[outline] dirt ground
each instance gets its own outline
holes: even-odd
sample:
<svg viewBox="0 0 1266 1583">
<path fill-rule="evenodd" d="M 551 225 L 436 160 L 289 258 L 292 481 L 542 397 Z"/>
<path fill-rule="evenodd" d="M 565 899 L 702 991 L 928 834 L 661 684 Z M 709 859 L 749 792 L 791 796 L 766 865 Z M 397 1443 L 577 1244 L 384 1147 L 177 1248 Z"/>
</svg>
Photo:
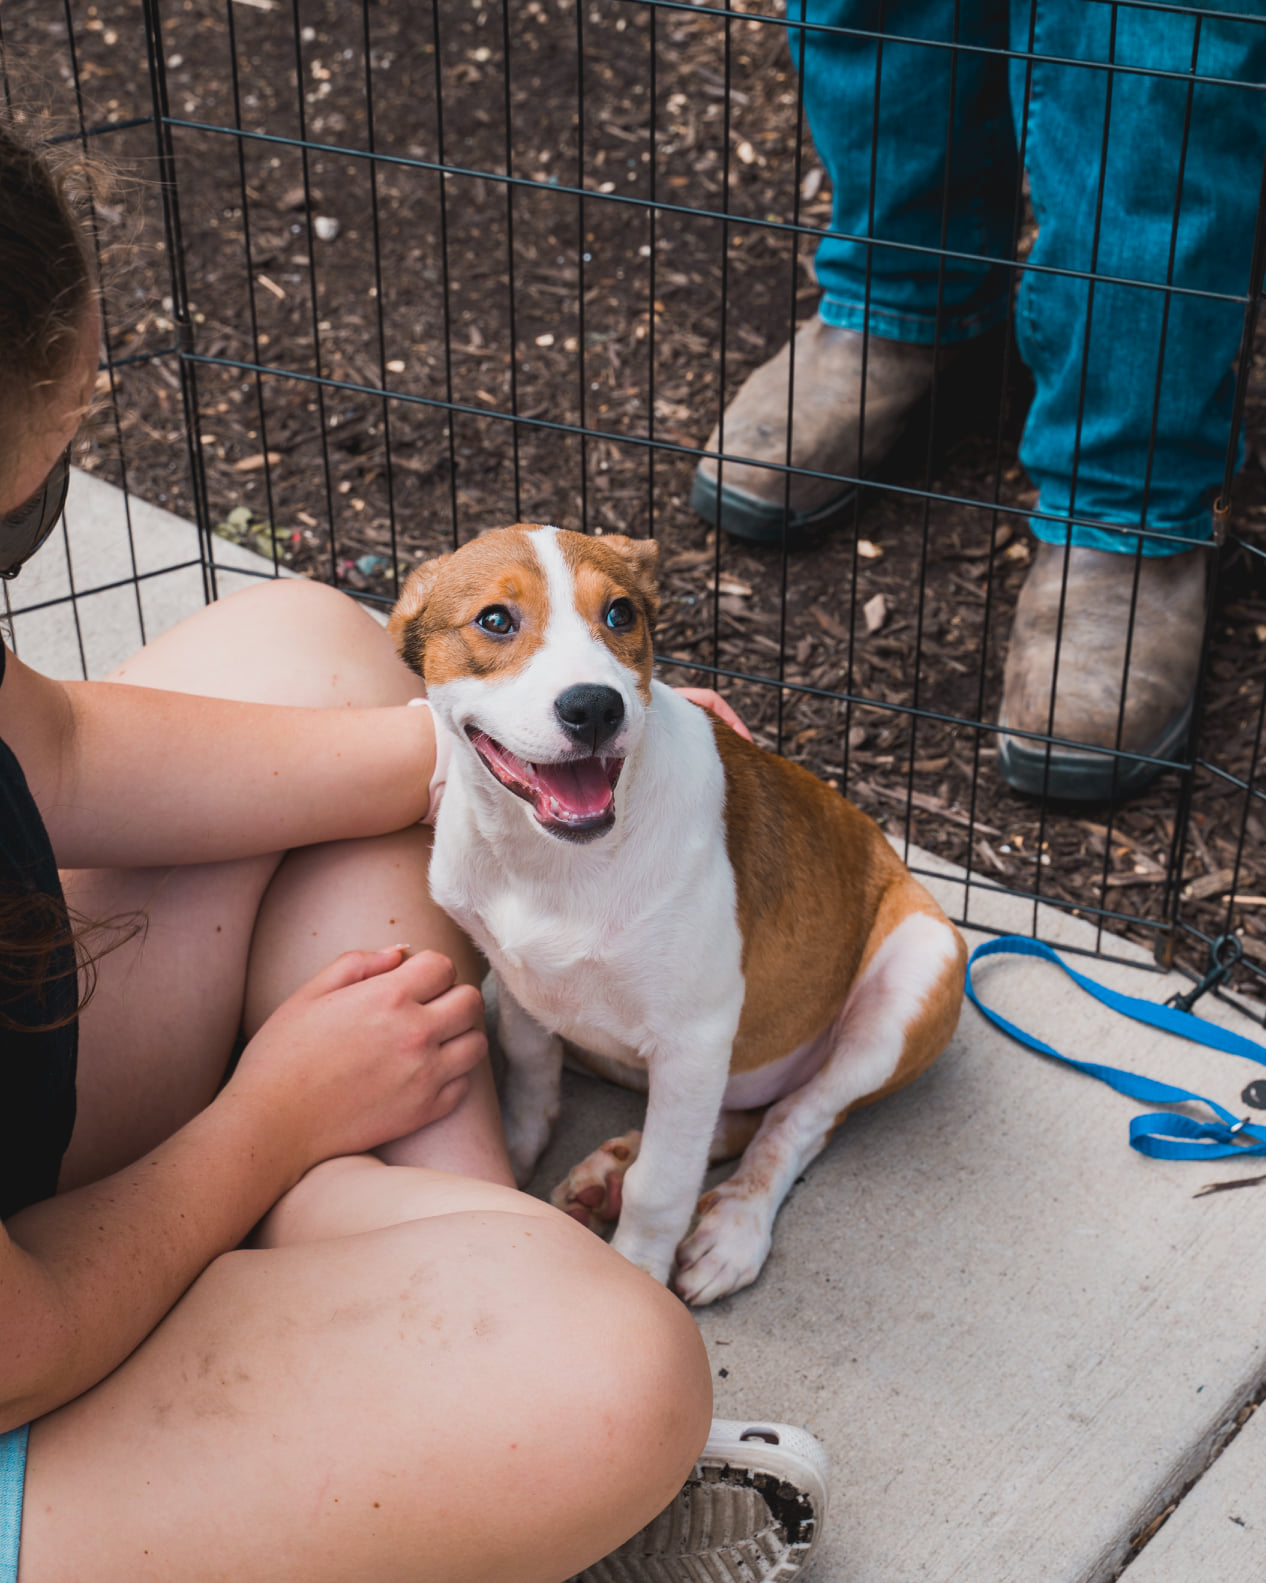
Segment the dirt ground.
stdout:
<svg viewBox="0 0 1266 1583">
<path fill-rule="evenodd" d="M 1179 923 L 1210 936 L 1235 929 L 1252 963 L 1266 966 L 1266 809 L 1234 784 L 1254 772 L 1266 674 L 1266 563 L 1233 544 L 1222 555 L 1189 834 L 1178 876 L 1172 858 L 1181 787 L 1173 776 L 1117 811 L 1044 808 L 1007 790 L 995 775 L 994 720 L 1011 611 L 1032 553 L 1022 514 L 1035 496 L 1015 457 L 1028 392 L 1015 354 L 940 392 L 930 432 L 916 432 L 845 531 L 789 554 L 721 541 L 688 508 L 693 459 L 722 402 L 815 305 L 811 244 L 769 224 L 825 225 L 831 196 L 803 125 L 785 30 L 766 21 L 613 0 L 524 0 L 506 13 L 494 2 L 166 0 L 161 41 L 174 135 L 182 263 L 197 355 L 196 406 L 188 415 L 173 347 L 173 291 L 152 125 L 146 46 L 135 0 L 67 5 L 73 24 L 45 0 L 6 0 L 0 22 L 18 107 L 73 131 L 77 78 L 92 151 L 113 169 L 96 209 L 110 299 L 111 376 L 79 462 L 178 512 L 196 514 L 187 433 L 194 433 L 209 525 L 303 572 L 388 600 L 398 572 L 486 527 L 521 519 L 658 537 L 663 545 L 662 675 L 677 683 L 719 681 L 762 740 L 831 780 L 888 828 L 993 882 L 1061 902 L 1155 948 L 1175 877 Z M 1255 359 L 1232 534 L 1260 546 L 1266 524 L 1266 341 Z M 1182 926 L 1173 941 L 1179 962 L 1202 968 L 1206 947 Z M 384 162 L 294 146 L 301 139 L 383 154 Z M 1236 987 L 1266 1003 L 1260 978 L 1239 972 Z M 311 380 L 391 390 L 392 400 Z M 259 136 L 240 141 L 216 129 L 238 125 Z M 653 217 L 636 199 L 671 204 Z"/>
</svg>

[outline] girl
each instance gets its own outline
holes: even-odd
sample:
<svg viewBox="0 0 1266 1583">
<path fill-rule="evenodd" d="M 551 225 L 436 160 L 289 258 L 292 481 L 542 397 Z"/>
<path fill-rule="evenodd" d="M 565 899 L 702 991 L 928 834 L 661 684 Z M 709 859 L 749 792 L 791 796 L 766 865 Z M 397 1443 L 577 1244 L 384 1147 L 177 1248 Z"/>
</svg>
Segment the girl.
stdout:
<svg viewBox="0 0 1266 1583">
<path fill-rule="evenodd" d="M 233 1579 L 557 1583 L 608 1553 L 673 1500 L 709 1433 L 710 1374 L 696 1328 L 679 1302 L 566 1217 L 513 1189 L 487 1063 L 475 952 L 428 898 L 426 809 L 436 750 L 428 709 L 406 707 L 421 691 L 376 624 L 349 599 L 316 583 L 266 583 L 210 607 L 156 640 L 103 684 L 44 679 L 0 646 L 0 1484 L 0 1583 Z M 13 576 L 58 520 L 72 441 L 96 372 L 100 322 L 81 229 L 42 159 L 0 123 L 0 575 Z M 96 987 L 80 1010 L 70 920 L 140 921 L 87 972 Z M 713 1461 L 739 1483 L 754 1457 L 722 1427 Z M 101 952 L 101 934 L 78 926 L 80 950 Z M 239 1029 L 247 1041 L 231 1077 L 224 1076 Z"/>
</svg>

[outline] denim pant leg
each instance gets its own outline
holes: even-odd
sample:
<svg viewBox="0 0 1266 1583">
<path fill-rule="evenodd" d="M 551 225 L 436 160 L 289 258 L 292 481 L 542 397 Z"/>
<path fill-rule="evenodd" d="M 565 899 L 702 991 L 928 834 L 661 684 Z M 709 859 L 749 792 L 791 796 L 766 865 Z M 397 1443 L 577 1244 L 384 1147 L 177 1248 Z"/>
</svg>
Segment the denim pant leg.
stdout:
<svg viewBox="0 0 1266 1583">
<path fill-rule="evenodd" d="M 1145 554 L 1175 553 L 1186 547 L 1162 535 L 1208 538 L 1229 444 L 1233 389 L 1232 364 L 1240 339 L 1266 141 L 1266 94 L 1247 88 L 1185 82 L 1195 61 L 1197 73 L 1238 83 L 1266 82 L 1266 25 L 1108 5 L 1098 0 L 1013 0 L 1012 47 L 1026 49 L 1035 4 L 1034 55 L 1150 68 L 1179 74 L 1177 79 L 1034 61 L 1027 85 L 1026 159 L 1039 232 L 1030 263 L 1241 297 L 1240 303 L 1025 271 L 1017 300 L 1016 337 L 1037 384 L 1019 455 L 1040 493 L 1034 531 L 1048 542 L 1065 543 L 1070 531 L 1060 515 L 1147 528 L 1162 536 L 1142 539 Z M 1072 544 L 1134 552 L 1139 537 L 1074 526 Z M 1026 102 L 1026 62 L 1012 61 L 1012 101 L 1019 118 Z M 1217 8 L 1263 17 L 1264 0 L 1218 0 Z"/>
<path fill-rule="evenodd" d="M 806 108 L 816 147 L 833 183 L 832 229 L 860 240 L 825 239 L 815 262 L 824 294 L 819 310 L 825 322 L 903 341 L 931 344 L 938 336 L 942 344 L 968 340 L 1005 319 L 1013 275 L 1006 264 L 937 258 L 937 248 L 1004 261 L 1011 257 L 1017 205 L 1017 170 L 1004 55 L 893 42 L 892 37 L 955 41 L 954 4 L 938 0 L 788 0 L 788 20 L 860 29 L 873 36 L 847 36 L 789 29 L 793 61 L 801 58 Z M 1008 0 L 960 0 L 956 42 L 1003 51 L 1007 41 Z M 925 253 L 867 244 L 867 237 L 933 250 Z"/>
</svg>

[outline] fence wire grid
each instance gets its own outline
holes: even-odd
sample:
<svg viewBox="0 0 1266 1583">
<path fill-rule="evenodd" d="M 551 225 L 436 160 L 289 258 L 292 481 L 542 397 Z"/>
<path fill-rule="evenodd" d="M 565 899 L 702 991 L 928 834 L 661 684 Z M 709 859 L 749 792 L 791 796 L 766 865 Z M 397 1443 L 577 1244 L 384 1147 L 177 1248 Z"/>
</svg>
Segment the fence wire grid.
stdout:
<svg viewBox="0 0 1266 1583">
<path fill-rule="evenodd" d="M 1260 96 L 1266 81 L 1221 79 L 1201 49 L 1219 28 L 1266 26 L 1263 9 L 1103 2 L 1108 53 L 1080 61 L 1044 51 L 1038 21 L 1049 0 L 997 0 L 885 6 L 880 0 L 776 4 L 625 0 L 5 0 L 0 12 L 3 89 L 12 114 L 39 136 L 105 163 L 91 212 L 107 292 L 99 407 L 77 447 L 77 465 L 125 494 L 158 505 L 197 524 L 192 555 L 208 600 L 220 592 L 227 543 L 257 551 L 261 575 L 313 575 L 386 609 L 410 567 L 493 526 L 525 520 L 661 540 L 660 674 L 672 682 L 720 687 L 767 745 L 827 778 L 900 840 L 964 870 L 962 922 L 988 921 L 997 894 L 1023 898 L 1035 934 L 1041 902 L 1091 921 L 1098 953 L 1115 956 L 1121 935 L 1150 946 L 1157 964 L 1203 973 L 1210 943 L 1229 933 L 1244 951 L 1231 985 L 1266 1006 L 1266 793 L 1260 771 L 1266 676 L 1266 347 L 1256 333 L 1266 251 L 1263 146 L 1246 158 L 1252 233 L 1227 239 L 1243 278 L 1228 292 L 1177 277 L 1174 261 L 1189 143 L 1218 93 Z M 1216 507 L 1219 543 L 1199 541 L 1213 573 L 1192 740 L 1147 792 L 1121 807 L 1070 808 L 1012 793 L 995 772 L 1002 665 L 1014 602 L 1034 553 L 1027 525 L 1037 494 L 1017 454 L 1032 387 L 1013 338 L 1017 284 L 1034 271 L 1100 290 L 1124 286 L 1162 300 L 1157 385 L 1173 303 L 1204 298 L 1234 305 L 1240 336 Z M 690 509 L 693 474 L 715 424 L 723 467 L 725 404 L 816 309 L 815 248 L 825 235 L 862 250 L 868 285 L 888 250 L 935 274 L 938 307 L 964 267 L 1005 272 L 1005 319 L 938 373 L 919 419 L 878 473 L 845 457 L 831 477 L 859 487 L 845 521 L 808 542 L 756 545 L 731 538 Z M 1024 139 L 1035 75 L 1054 61 L 1103 83 L 1103 125 L 1087 127 L 1083 206 L 1103 235 L 1113 84 L 1130 77 L 1170 83 L 1183 113 L 1167 272 L 1158 279 L 1032 262 L 1037 225 L 1028 198 Z M 882 233 L 881 66 L 904 50 L 950 87 L 919 107 L 942 145 L 937 246 Z M 1002 74 L 1024 107 L 1007 191 L 1004 247 L 965 246 L 951 224 L 955 101 L 974 74 Z M 810 133 L 800 52 L 822 39 L 849 40 L 874 80 L 850 112 L 869 151 L 869 224 L 833 229 L 833 184 Z M 1170 70 L 1129 58 L 1128 39 L 1179 19 L 1189 31 L 1190 60 Z M 66 601 L 86 623 L 99 585 L 72 577 Z M 29 614 L 20 581 L 6 591 L 10 616 Z M 1071 500 L 1061 520 L 1095 525 Z"/>
</svg>

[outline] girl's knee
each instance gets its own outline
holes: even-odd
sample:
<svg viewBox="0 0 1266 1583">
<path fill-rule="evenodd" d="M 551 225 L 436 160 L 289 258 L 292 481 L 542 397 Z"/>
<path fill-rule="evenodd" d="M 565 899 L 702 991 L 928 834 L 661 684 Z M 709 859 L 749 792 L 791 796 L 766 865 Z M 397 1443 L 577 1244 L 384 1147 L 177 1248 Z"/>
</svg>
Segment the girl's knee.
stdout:
<svg viewBox="0 0 1266 1583">
<path fill-rule="evenodd" d="M 326 584 L 307 578 L 278 578 L 259 581 L 220 600 L 215 608 L 252 622 L 265 622 L 280 630 L 338 632 L 346 628 L 359 629 L 365 622 L 376 628 L 377 624 L 350 596 Z"/>
<path fill-rule="evenodd" d="M 651 1444 L 661 1436 L 666 1456 L 675 1456 L 680 1470 L 669 1478 L 674 1490 L 693 1464 L 709 1432 L 712 1414 L 712 1388 L 710 1362 L 696 1322 L 683 1301 L 638 1271 L 640 1292 L 631 1301 L 632 1317 L 636 1322 L 642 1357 L 633 1348 L 630 1387 L 644 1396 L 644 1433 Z"/>
<path fill-rule="evenodd" d="M 251 642 L 261 644 L 276 654 L 291 695 L 277 701 L 313 706 L 371 706 L 401 704 L 421 692 L 421 685 L 402 664 L 384 628 L 353 598 L 327 585 L 306 579 L 279 579 L 239 592 L 223 603 L 226 614 Z"/>
<path fill-rule="evenodd" d="M 383 627 L 350 597 L 323 584 L 299 578 L 262 581 L 210 605 L 162 635 L 117 670 L 111 679 L 142 685 L 255 701 L 314 707 L 368 707 L 403 704 L 422 691 L 420 682 L 404 667 Z"/>
<path fill-rule="evenodd" d="M 405 667 L 385 629 L 355 600 L 324 584 L 296 578 L 269 584 L 267 619 L 274 629 L 275 641 L 290 657 L 290 674 L 302 695 L 286 702 L 359 708 L 405 703 L 421 694 L 424 685 Z"/>
<path fill-rule="evenodd" d="M 552 1441 L 561 1465 L 557 1469 L 567 1508 L 560 1515 L 576 1533 L 588 1532 L 593 1557 L 608 1552 L 653 1519 L 675 1498 L 702 1449 L 710 1427 L 712 1407 L 710 1367 L 695 1321 L 681 1302 L 639 1270 L 625 1264 L 623 1271 L 600 1280 L 584 1317 L 572 1323 L 553 1356 L 557 1375 L 564 1383 L 559 1404 L 565 1415 Z M 621 1257 L 596 1243 L 613 1261 Z"/>
<path fill-rule="evenodd" d="M 710 1364 L 697 1325 L 683 1302 L 594 1237 L 589 1251 L 593 1266 L 582 1315 L 576 1315 L 559 1339 L 559 1369 L 586 1377 L 589 1420 L 607 1437 L 602 1456 L 613 1459 L 633 1501 L 641 1489 L 648 1520 L 676 1493 L 702 1447 L 711 1423 L 712 1397 Z"/>
</svg>

